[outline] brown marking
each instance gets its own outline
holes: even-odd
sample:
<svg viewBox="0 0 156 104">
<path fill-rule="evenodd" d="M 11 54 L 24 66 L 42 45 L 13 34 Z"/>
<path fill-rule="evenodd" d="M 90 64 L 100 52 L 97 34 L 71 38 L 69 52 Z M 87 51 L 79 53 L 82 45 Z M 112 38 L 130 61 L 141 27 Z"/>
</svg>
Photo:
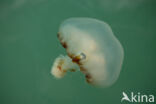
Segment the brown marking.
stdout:
<svg viewBox="0 0 156 104">
<path fill-rule="evenodd" d="M 90 84 L 93 82 L 89 79 L 86 79 L 86 82 Z"/>
<path fill-rule="evenodd" d="M 67 71 L 66 70 L 62 70 L 61 66 L 59 64 L 57 67 L 59 71 L 66 73 Z"/>
<path fill-rule="evenodd" d="M 79 65 L 83 65 L 83 63 L 81 61 L 81 55 L 77 55 L 77 56 L 72 57 L 72 60 L 73 62 L 78 64 Z"/>
<path fill-rule="evenodd" d="M 65 48 L 67 48 L 67 46 L 66 42 L 61 42 L 62 46 Z"/>
<path fill-rule="evenodd" d="M 62 41 L 63 39 L 60 34 L 59 32 L 57 35 L 57 36 L 61 44 L 64 48 L 67 48 L 67 43 Z"/>
<path fill-rule="evenodd" d="M 57 36 L 58 39 L 61 43 L 62 39 L 59 33 L 58 32 Z"/>
<path fill-rule="evenodd" d="M 61 67 L 64 62 L 62 61 L 64 60 L 60 60 L 57 67 L 58 69 L 58 70 L 62 71 L 62 67 Z"/>
<path fill-rule="evenodd" d="M 57 37 L 61 42 L 62 38 L 59 32 L 57 33 Z"/>
<path fill-rule="evenodd" d="M 91 78 L 90 74 L 87 74 L 84 76 L 88 79 L 90 79 Z"/>
<path fill-rule="evenodd" d="M 67 52 L 68 56 L 72 59 L 74 58 L 74 54 L 69 54 L 71 53 Z"/>
<path fill-rule="evenodd" d="M 86 73 L 86 69 L 84 67 L 80 66 L 78 67 L 80 67 L 80 71 L 85 74 Z"/>
<path fill-rule="evenodd" d="M 80 63 L 80 56 L 76 56 L 73 54 L 71 54 L 67 51 L 68 56 L 72 59 L 72 62 L 79 64 L 77 65 L 82 65 L 82 63 Z"/>
<path fill-rule="evenodd" d="M 68 71 L 64 70 L 62 71 L 65 73 Z"/>
<path fill-rule="evenodd" d="M 86 74 L 85 76 L 87 83 L 92 83 L 92 79 L 90 74 Z"/>
<path fill-rule="evenodd" d="M 78 64 L 80 68 L 80 71 L 85 71 L 85 69 L 81 66 L 84 64 L 80 63 L 80 56 L 76 56 L 76 58 L 74 54 L 70 54 L 67 50 L 67 55 L 71 58 L 73 62 Z M 78 57 L 79 57 L 79 58 L 78 59 Z"/>
<path fill-rule="evenodd" d="M 80 56 L 76 56 L 72 59 L 73 62 L 78 63 L 79 63 L 80 59 L 81 59 Z"/>
<path fill-rule="evenodd" d="M 60 33 L 58 31 L 57 36 L 57 38 L 60 38 Z"/>
<path fill-rule="evenodd" d="M 70 72 L 75 72 L 77 70 L 73 69 L 70 69 Z"/>
<path fill-rule="evenodd" d="M 62 70 L 60 65 L 57 66 L 58 70 L 62 71 L 60 70 Z"/>
</svg>

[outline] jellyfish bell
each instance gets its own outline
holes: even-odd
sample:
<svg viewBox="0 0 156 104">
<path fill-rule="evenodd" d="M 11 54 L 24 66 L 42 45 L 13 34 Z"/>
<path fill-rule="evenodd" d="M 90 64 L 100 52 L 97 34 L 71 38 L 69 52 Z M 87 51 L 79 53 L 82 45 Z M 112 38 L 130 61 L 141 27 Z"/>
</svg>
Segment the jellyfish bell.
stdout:
<svg viewBox="0 0 156 104">
<path fill-rule="evenodd" d="M 102 21 L 96 19 L 90 18 L 72 18 L 65 20 L 60 26 L 58 34 L 58 38 L 63 47 L 66 49 L 67 55 L 68 56 L 59 56 L 55 61 L 52 67 L 52 69 L 51 73 L 57 78 L 62 78 L 69 69 L 69 71 L 79 69 L 85 76 L 86 82 L 87 82 L 92 85 L 97 86 L 106 87 L 112 85 L 117 79 L 120 73 L 121 68 L 123 60 L 124 54 L 122 46 L 118 40 L 114 35 L 109 25 Z"/>
</svg>

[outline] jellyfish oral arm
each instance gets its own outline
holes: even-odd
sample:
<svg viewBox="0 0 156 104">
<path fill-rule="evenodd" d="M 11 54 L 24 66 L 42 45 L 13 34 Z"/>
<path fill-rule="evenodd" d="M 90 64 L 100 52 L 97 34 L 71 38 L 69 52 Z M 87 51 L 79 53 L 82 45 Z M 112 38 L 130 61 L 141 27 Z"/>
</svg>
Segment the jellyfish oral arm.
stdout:
<svg viewBox="0 0 156 104">
<path fill-rule="evenodd" d="M 74 63 L 73 62 L 71 58 L 67 56 L 60 55 L 60 56 L 55 59 L 51 72 L 56 78 L 61 78 L 65 76 L 63 75 L 65 75 L 67 71 L 73 72 L 77 71 L 75 70 L 78 69 L 78 65 Z"/>
</svg>

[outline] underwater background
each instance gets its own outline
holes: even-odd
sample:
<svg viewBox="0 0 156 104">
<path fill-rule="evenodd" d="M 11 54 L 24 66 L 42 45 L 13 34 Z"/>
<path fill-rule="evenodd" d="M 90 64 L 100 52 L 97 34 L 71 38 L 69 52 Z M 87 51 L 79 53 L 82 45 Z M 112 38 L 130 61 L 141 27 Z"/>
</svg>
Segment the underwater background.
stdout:
<svg viewBox="0 0 156 104">
<path fill-rule="evenodd" d="M 123 90 L 129 95 L 131 92 L 149 95 L 151 94 L 156 96 L 156 11 L 156 0 L 10 0 L 0 0 L 0 104 L 120 104 Z M 115 35 L 119 40 L 123 46 L 125 55 L 122 69 L 119 78 L 113 86 L 106 88 L 96 88 L 87 84 L 85 81 L 84 75 L 80 72 L 72 73 L 69 72 L 63 79 L 57 80 L 50 73 L 52 64 L 57 56 L 61 53 L 66 54 L 65 49 L 60 44 L 56 35 L 61 22 L 70 17 L 89 17 L 98 19 L 107 22 L 111 27 Z M 124 103 L 129 104 L 125 101 Z"/>
</svg>

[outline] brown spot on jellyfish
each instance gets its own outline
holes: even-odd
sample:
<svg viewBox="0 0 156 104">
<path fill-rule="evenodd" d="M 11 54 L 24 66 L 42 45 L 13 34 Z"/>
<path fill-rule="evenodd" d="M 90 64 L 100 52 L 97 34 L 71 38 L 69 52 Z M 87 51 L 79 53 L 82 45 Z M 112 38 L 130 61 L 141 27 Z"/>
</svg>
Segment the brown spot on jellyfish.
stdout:
<svg viewBox="0 0 156 104">
<path fill-rule="evenodd" d="M 56 59 L 52 67 L 51 73 L 57 78 L 61 78 L 65 75 L 67 71 L 75 72 L 76 70 L 80 70 L 85 76 L 86 82 L 87 82 L 92 85 L 96 86 L 105 87 L 112 85 L 117 79 L 120 73 L 121 67 L 123 62 L 124 54 L 122 46 L 119 41 L 114 35 L 109 25 L 102 21 L 96 19 L 90 18 L 72 18 L 65 20 L 60 26 L 59 31 L 57 36 L 59 40 L 62 45 L 66 50 L 67 54 L 66 56 L 61 55 L 57 58 Z"/>
</svg>

